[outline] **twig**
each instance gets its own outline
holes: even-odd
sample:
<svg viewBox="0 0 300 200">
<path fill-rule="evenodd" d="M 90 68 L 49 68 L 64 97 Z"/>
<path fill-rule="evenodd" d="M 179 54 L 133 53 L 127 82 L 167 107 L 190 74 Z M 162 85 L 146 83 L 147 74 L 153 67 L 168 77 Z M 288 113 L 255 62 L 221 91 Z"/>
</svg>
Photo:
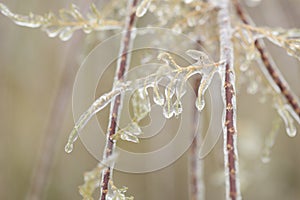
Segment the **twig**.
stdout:
<svg viewBox="0 0 300 200">
<path fill-rule="evenodd" d="M 205 196 L 204 192 L 203 171 L 204 164 L 203 161 L 198 158 L 199 146 L 199 140 L 202 136 L 198 133 L 196 133 L 198 130 L 197 126 L 199 119 L 199 113 L 195 106 L 193 110 L 194 111 L 193 116 L 193 130 L 192 134 L 193 140 L 190 151 L 190 162 L 189 166 L 190 178 L 190 190 L 191 200 L 203 200 Z M 196 97 L 193 102 L 195 102 L 197 98 L 198 94 L 198 89 L 200 82 L 200 78 L 195 79 L 194 87 L 194 91 L 196 95 Z"/>
<path fill-rule="evenodd" d="M 277 68 L 273 60 L 269 55 L 268 52 L 265 47 L 263 40 L 259 39 L 255 41 L 255 46 L 258 51 L 260 54 L 261 59 L 267 71 L 269 77 L 270 76 L 274 82 L 278 87 L 281 93 L 285 98 L 290 105 L 298 116 L 300 119 L 300 105 L 299 103 L 290 89 L 290 88 L 288 84 L 285 79 L 281 76 L 280 77 L 280 72 Z M 233 0 L 233 3 L 235 7 L 237 13 L 241 20 L 244 24 L 251 25 L 252 21 L 247 13 L 242 7 L 238 0 Z M 273 88 L 275 89 L 276 92 L 277 88 Z M 271 85 L 274 87 L 273 83 Z"/>
<path fill-rule="evenodd" d="M 133 40 L 132 35 L 132 31 L 136 17 L 135 12 L 136 7 L 137 3 L 137 0 L 129 0 L 128 3 L 128 8 L 127 8 L 129 15 L 126 20 L 125 25 L 125 31 L 121 39 L 120 52 L 120 56 L 118 60 L 117 68 L 115 76 L 114 84 L 116 85 L 117 82 L 124 80 L 124 76 L 129 67 L 130 59 L 130 55 L 129 51 Z M 120 113 L 122 105 L 121 106 L 122 96 L 118 95 L 114 100 L 111 106 L 110 113 L 110 119 L 108 127 L 106 142 L 106 148 L 105 146 L 103 157 L 106 158 L 110 156 L 113 152 L 115 147 L 115 143 L 113 139 L 112 140 L 113 135 L 117 132 L 117 124 L 119 120 Z M 112 176 L 112 167 L 107 167 L 103 172 L 101 183 L 100 199 L 105 200 L 107 195 L 110 180 Z"/>
<path fill-rule="evenodd" d="M 62 122 L 64 121 L 66 110 L 68 103 L 68 99 L 70 98 L 72 90 L 73 78 L 75 76 L 76 68 L 73 67 L 78 65 L 74 56 L 74 51 L 72 51 L 81 45 L 77 44 L 82 41 L 82 37 L 75 37 L 72 41 L 68 49 L 70 55 L 72 54 L 72 60 L 67 60 L 66 65 L 62 73 L 62 75 L 56 96 L 53 103 L 48 123 L 44 135 L 40 149 L 40 154 L 37 159 L 35 168 L 34 168 L 32 176 L 31 184 L 30 184 L 26 199 L 31 200 L 38 200 L 43 199 L 44 194 L 46 191 L 50 176 L 51 170 L 53 166 L 54 158 L 57 148 L 58 140 L 61 133 L 62 126 Z"/>
<path fill-rule="evenodd" d="M 224 104 L 223 122 L 224 144 L 224 156 L 226 184 L 226 198 L 234 200 L 241 199 L 240 194 L 240 190 L 238 176 L 238 168 L 237 145 L 237 138 L 236 115 L 236 108 L 235 85 L 235 75 L 233 63 L 233 47 L 231 39 L 232 39 L 232 29 L 230 21 L 229 6 L 229 0 L 223 0 L 220 4 L 220 9 L 218 15 L 218 19 L 220 43 L 220 60 L 224 60 L 225 64 L 220 67 L 220 74 L 222 78 L 222 82 L 223 86 L 222 93 Z"/>
</svg>

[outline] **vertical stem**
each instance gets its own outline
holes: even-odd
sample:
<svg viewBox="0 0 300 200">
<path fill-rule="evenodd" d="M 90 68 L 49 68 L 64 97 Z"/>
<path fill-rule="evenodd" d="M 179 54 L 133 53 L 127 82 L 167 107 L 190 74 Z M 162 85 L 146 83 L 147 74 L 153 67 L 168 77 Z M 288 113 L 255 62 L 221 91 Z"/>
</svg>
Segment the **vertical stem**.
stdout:
<svg viewBox="0 0 300 200">
<path fill-rule="evenodd" d="M 54 164 L 54 157 L 56 152 L 58 148 L 58 142 L 62 127 L 66 112 L 66 108 L 69 102 L 69 97 L 70 99 L 73 83 L 73 77 L 75 77 L 76 68 L 73 67 L 79 65 L 74 58 L 74 49 L 78 49 L 79 44 L 83 42 L 81 37 L 75 37 L 70 45 L 67 50 L 68 57 L 66 62 L 65 67 L 62 72 L 62 76 L 60 82 L 57 93 L 54 99 L 46 130 L 42 139 L 42 143 L 40 149 L 40 154 L 37 159 L 36 164 L 32 173 L 32 177 L 26 199 L 29 200 L 39 200 L 44 199 L 44 193 L 46 192 L 48 183 L 51 176 L 51 170 Z M 70 55 L 72 55 L 72 59 L 70 59 Z"/>
<path fill-rule="evenodd" d="M 117 66 L 114 83 L 114 88 L 118 81 L 123 81 L 125 77 L 124 76 L 127 71 L 129 67 L 130 59 L 130 53 L 128 53 L 131 47 L 133 39 L 132 28 L 133 30 L 135 19 L 135 11 L 137 3 L 137 0 L 128 0 L 128 17 L 126 18 L 124 30 L 123 35 L 121 39 L 120 50 Z M 117 126 L 122 105 L 122 96 L 118 95 L 113 101 L 111 105 L 110 114 L 110 119 L 107 132 L 106 142 L 106 146 L 104 150 L 103 158 L 105 159 L 109 157 L 113 153 L 116 143 L 110 138 L 115 134 L 117 130 Z M 113 167 L 111 166 L 106 168 L 103 172 L 101 183 L 100 199 L 105 200 L 107 195 L 109 185 L 109 181 L 112 177 L 112 173 Z"/>
<path fill-rule="evenodd" d="M 266 70 L 263 70 L 264 73 L 269 81 L 272 81 L 271 84 L 273 86 L 274 90 L 279 92 L 284 96 L 286 100 L 290 105 L 298 116 L 300 119 L 300 105 L 299 103 L 290 89 L 289 85 L 288 84 L 285 79 L 281 76 L 281 74 L 277 68 L 273 59 L 269 56 L 264 44 L 262 40 L 256 40 L 255 42 L 255 46 L 259 53 L 263 64 L 264 65 Z M 233 3 L 235 7 L 236 11 L 242 22 L 248 25 L 253 25 L 252 21 L 249 16 L 244 9 L 243 9 L 238 0 L 233 0 Z M 275 89 L 274 84 L 278 86 Z"/>
<path fill-rule="evenodd" d="M 189 166 L 190 178 L 190 190 L 191 200 L 203 200 L 205 199 L 203 173 L 204 164 L 203 161 L 198 158 L 199 147 L 201 136 L 199 133 L 195 133 L 198 131 L 197 125 L 199 120 L 199 113 L 195 106 L 194 105 L 193 114 L 193 131 L 192 133 L 193 141 L 191 145 L 190 154 L 190 162 Z M 200 82 L 200 78 L 195 80 L 194 87 L 194 91 L 196 95 L 196 98 L 192 101 L 194 102 L 196 101 L 198 94 L 198 89 Z"/>
<path fill-rule="evenodd" d="M 222 0 L 220 4 L 220 9 L 218 15 L 218 19 L 220 43 L 220 53 L 221 57 L 220 60 L 225 61 L 224 65 L 220 66 L 220 74 L 222 78 L 222 82 L 223 86 L 222 93 L 224 104 L 223 122 L 224 144 L 224 156 L 226 192 L 226 198 L 234 200 L 241 199 L 240 192 L 239 180 L 238 175 L 238 163 L 237 140 L 236 113 L 236 107 L 235 84 L 235 75 L 233 63 L 233 47 L 231 39 L 232 39 L 232 29 L 230 21 L 229 6 L 229 0 Z"/>
</svg>

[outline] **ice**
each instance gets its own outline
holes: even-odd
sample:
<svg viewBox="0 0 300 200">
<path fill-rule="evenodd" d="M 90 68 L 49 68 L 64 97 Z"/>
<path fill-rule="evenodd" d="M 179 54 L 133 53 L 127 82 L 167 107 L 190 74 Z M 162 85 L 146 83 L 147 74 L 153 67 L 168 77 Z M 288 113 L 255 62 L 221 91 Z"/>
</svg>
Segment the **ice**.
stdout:
<svg viewBox="0 0 300 200">
<path fill-rule="evenodd" d="M 151 4 L 152 0 L 143 0 L 137 8 L 136 12 L 136 16 L 139 17 L 141 17 L 145 15 Z"/>
</svg>

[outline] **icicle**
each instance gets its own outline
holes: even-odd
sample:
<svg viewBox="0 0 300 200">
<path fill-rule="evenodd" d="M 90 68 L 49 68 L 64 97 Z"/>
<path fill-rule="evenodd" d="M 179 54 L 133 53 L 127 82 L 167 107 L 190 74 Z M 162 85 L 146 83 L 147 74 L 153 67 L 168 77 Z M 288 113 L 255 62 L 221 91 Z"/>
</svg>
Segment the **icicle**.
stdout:
<svg viewBox="0 0 300 200">
<path fill-rule="evenodd" d="M 277 119 L 273 121 L 273 126 L 271 131 L 268 135 L 265 140 L 264 146 L 262 154 L 261 159 L 263 163 L 267 163 L 270 162 L 271 158 L 270 159 L 271 150 L 275 143 L 275 141 L 277 137 L 279 131 L 280 125 L 279 119 Z"/>
<path fill-rule="evenodd" d="M 73 149 L 73 143 L 78 139 L 79 133 L 85 126 L 87 123 L 94 115 L 105 107 L 112 101 L 112 99 L 123 91 L 125 90 L 126 84 L 120 84 L 120 86 L 115 89 L 116 90 L 110 92 L 103 95 L 94 102 L 89 108 L 89 109 L 82 114 L 79 119 L 76 123 L 74 127 L 69 136 L 68 141 L 65 147 L 65 151 L 68 153 L 71 153 Z"/>
<path fill-rule="evenodd" d="M 199 111 L 202 111 L 205 105 L 204 95 L 208 87 L 212 80 L 213 76 L 215 72 L 214 70 L 212 73 L 211 71 L 211 73 L 207 75 L 203 74 L 202 77 L 198 90 L 198 96 L 196 102 L 196 106 Z"/>
<path fill-rule="evenodd" d="M 164 117 L 168 119 L 172 117 L 174 113 L 174 108 L 172 103 L 170 97 L 166 96 L 166 101 L 163 107 L 163 113 Z"/>
<path fill-rule="evenodd" d="M 181 101 L 178 99 L 174 102 L 173 109 L 174 107 L 174 112 L 175 116 L 177 116 L 182 113 L 183 110 Z"/>
<path fill-rule="evenodd" d="M 156 104 L 161 106 L 164 104 L 165 98 L 164 100 L 164 95 L 159 92 L 159 89 L 157 84 L 155 84 L 153 88 L 153 98 L 155 104 L 156 102 Z"/>
<path fill-rule="evenodd" d="M 151 4 L 152 0 L 143 0 L 137 8 L 136 12 L 136 16 L 139 17 L 141 17 L 145 15 L 147 11 Z"/>
<path fill-rule="evenodd" d="M 64 28 L 61 32 L 60 31 L 59 37 L 62 41 L 66 41 L 70 39 L 72 37 L 74 30 L 73 30 L 69 27 Z"/>
<path fill-rule="evenodd" d="M 296 130 L 297 132 L 295 125 L 294 126 L 294 121 L 289 112 L 287 109 L 287 106 L 289 105 L 285 105 L 275 104 L 275 109 L 276 107 L 277 111 L 281 117 L 284 123 L 285 123 L 286 131 L 288 135 L 288 136 L 292 137 L 296 136 Z"/>
</svg>

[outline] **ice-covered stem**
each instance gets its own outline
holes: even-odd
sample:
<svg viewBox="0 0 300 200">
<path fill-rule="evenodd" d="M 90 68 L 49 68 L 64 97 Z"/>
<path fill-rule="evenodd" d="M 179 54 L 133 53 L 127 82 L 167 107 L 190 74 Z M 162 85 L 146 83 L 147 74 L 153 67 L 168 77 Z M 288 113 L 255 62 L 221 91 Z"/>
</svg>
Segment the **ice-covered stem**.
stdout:
<svg viewBox="0 0 300 200">
<path fill-rule="evenodd" d="M 128 15 L 126 19 L 125 24 L 123 35 L 121 39 L 119 58 L 118 60 L 114 83 L 115 83 L 114 88 L 116 83 L 120 81 L 124 80 L 124 75 L 129 68 L 130 58 L 130 54 L 127 52 L 130 50 L 133 38 L 131 37 L 133 36 L 132 32 L 136 16 L 135 10 L 137 4 L 137 0 L 129 0 L 128 5 L 127 12 L 128 10 Z M 108 157 L 113 153 L 115 146 L 115 142 L 111 139 L 117 131 L 117 124 L 119 119 L 119 115 L 121 110 L 121 103 L 122 99 L 121 95 L 117 95 L 111 105 L 109 122 L 106 139 L 106 146 L 103 155 L 104 159 Z M 112 167 L 109 167 L 104 170 L 101 181 L 100 200 L 105 200 L 108 192 L 109 182 L 112 176 Z"/>
<path fill-rule="evenodd" d="M 60 136 L 62 133 L 62 124 L 65 118 L 67 108 L 71 94 L 73 83 L 73 77 L 75 77 L 76 68 L 73 66 L 79 67 L 76 59 L 74 59 L 74 54 L 79 54 L 80 48 L 79 48 L 83 41 L 82 37 L 75 36 L 68 48 L 66 53 L 68 58 L 64 69 L 62 73 L 62 77 L 60 81 L 60 86 L 54 99 L 52 106 L 50 115 L 47 123 L 47 127 L 44 133 L 41 143 L 39 156 L 38 156 L 32 173 L 32 177 L 28 192 L 26 198 L 28 200 L 36 200 L 43 199 L 43 196 L 47 190 L 48 181 L 51 176 L 51 172 L 55 162 L 55 155 L 59 148 L 58 147 Z M 73 51 L 76 49 L 76 52 Z"/>
<path fill-rule="evenodd" d="M 292 92 L 291 91 L 289 86 L 285 79 L 280 75 L 282 73 L 280 73 L 271 57 L 270 57 L 266 48 L 262 40 L 260 39 L 259 39 L 255 41 L 255 46 L 259 53 L 262 61 L 265 67 L 268 74 L 272 79 L 279 89 L 281 93 L 293 109 L 300 119 L 300 107 L 299 103 Z M 237 14 L 243 23 L 248 25 L 252 25 L 252 21 L 247 13 L 243 8 L 239 2 L 238 0 L 232 0 L 237 13 Z M 278 91 L 278 89 L 274 87 L 275 91 Z"/>
<path fill-rule="evenodd" d="M 195 106 L 194 108 L 193 119 L 193 127 L 192 134 L 193 140 L 190 151 L 190 161 L 189 165 L 190 181 L 190 194 L 191 200 L 204 200 L 205 198 L 205 193 L 204 176 L 203 171 L 204 165 L 203 160 L 199 159 L 198 156 L 199 148 L 199 144 L 201 136 L 197 131 L 197 126 L 199 119 L 199 113 Z M 195 101 L 197 100 L 198 92 L 198 88 L 200 84 L 200 78 L 199 78 L 195 80 L 194 87 L 194 91 L 196 95 Z"/>
<path fill-rule="evenodd" d="M 226 193 L 226 199 L 236 200 L 237 199 L 241 199 L 238 172 L 239 171 L 238 166 L 237 138 L 236 115 L 236 107 L 235 84 L 235 75 L 233 63 L 233 55 L 232 34 L 232 30 L 229 9 L 229 0 L 223 0 L 218 2 L 220 7 L 218 14 L 218 19 L 220 47 L 220 60 L 224 60 L 225 64 L 219 67 L 220 76 L 222 77 L 222 93 L 224 105 L 223 121 L 224 147 L 224 154 Z"/>
</svg>

